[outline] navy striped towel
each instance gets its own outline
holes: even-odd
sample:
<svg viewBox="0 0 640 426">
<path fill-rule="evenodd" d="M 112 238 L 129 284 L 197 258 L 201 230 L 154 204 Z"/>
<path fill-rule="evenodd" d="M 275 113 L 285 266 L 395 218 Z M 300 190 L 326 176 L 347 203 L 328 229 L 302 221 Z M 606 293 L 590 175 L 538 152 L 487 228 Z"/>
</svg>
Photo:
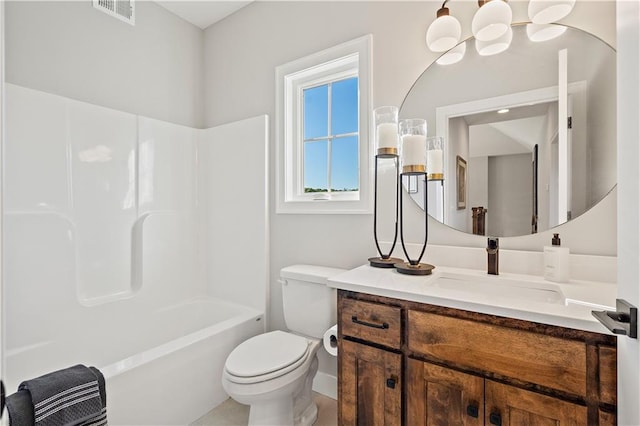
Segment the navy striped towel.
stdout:
<svg viewBox="0 0 640 426">
<path fill-rule="evenodd" d="M 72 367 L 47 374 L 37 378 L 25 381 L 18 388 L 19 392 L 25 390 L 30 393 L 34 416 L 36 426 L 68 426 L 85 424 L 86 425 L 106 425 L 106 397 L 104 403 L 100 394 L 101 386 L 104 394 L 104 380 L 98 370 L 89 368 L 82 365 L 77 365 Z"/>
</svg>

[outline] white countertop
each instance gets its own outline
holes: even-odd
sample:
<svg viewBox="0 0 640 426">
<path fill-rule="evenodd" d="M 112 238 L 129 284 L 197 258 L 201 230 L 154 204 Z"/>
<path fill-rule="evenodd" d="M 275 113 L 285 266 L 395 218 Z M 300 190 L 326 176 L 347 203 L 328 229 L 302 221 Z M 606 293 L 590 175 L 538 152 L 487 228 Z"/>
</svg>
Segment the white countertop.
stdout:
<svg viewBox="0 0 640 426">
<path fill-rule="evenodd" d="M 437 266 L 431 275 L 423 276 L 413 276 L 398 273 L 395 269 L 374 268 L 368 265 L 364 265 L 332 277 L 329 281 L 328 286 L 335 288 L 459 309 L 600 333 L 612 334 L 591 315 L 592 310 L 614 310 L 617 291 L 617 284 L 577 280 L 571 280 L 567 283 L 558 283 L 547 281 L 537 276 L 508 273 L 497 275 L 489 275 L 484 271 Z"/>
</svg>

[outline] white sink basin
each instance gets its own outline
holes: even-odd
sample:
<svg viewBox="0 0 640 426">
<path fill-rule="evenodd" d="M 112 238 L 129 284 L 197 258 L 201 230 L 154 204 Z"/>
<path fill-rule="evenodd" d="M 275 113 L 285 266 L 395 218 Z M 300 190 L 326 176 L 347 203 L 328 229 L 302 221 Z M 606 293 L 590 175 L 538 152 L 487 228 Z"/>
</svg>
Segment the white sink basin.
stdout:
<svg viewBox="0 0 640 426">
<path fill-rule="evenodd" d="M 549 283 L 506 278 L 499 276 L 480 276 L 449 273 L 448 272 L 443 274 L 435 280 L 433 286 L 456 291 L 463 291 L 466 293 L 476 293 L 481 294 L 486 297 L 507 298 L 554 304 L 565 304 L 565 297 L 559 286 Z"/>
</svg>

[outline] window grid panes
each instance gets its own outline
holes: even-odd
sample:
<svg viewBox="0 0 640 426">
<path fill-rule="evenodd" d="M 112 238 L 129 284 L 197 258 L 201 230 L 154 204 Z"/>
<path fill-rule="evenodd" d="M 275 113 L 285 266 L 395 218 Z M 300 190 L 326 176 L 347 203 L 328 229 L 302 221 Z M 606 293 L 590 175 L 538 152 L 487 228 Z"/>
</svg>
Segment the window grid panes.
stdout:
<svg viewBox="0 0 640 426">
<path fill-rule="evenodd" d="M 359 188 L 359 168 L 358 155 L 359 151 L 358 112 L 358 77 L 351 77 L 303 89 L 303 187 L 305 193 L 316 192 L 357 192 Z"/>
</svg>

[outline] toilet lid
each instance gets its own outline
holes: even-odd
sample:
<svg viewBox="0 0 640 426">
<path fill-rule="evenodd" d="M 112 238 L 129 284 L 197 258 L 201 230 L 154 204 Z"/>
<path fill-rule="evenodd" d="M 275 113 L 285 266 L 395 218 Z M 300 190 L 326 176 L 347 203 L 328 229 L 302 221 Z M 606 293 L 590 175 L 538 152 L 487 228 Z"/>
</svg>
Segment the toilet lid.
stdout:
<svg viewBox="0 0 640 426">
<path fill-rule="evenodd" d="M 253 377 L 263 375 L 283 369 L 299 360 L 305 356 L 308 348 L 308 342 L 305 338 L 278 330 L 253 337 L 242 343 L 233 350 L 227 359 L 225 367 L 230 374 L 239 377 Z"/>
</svg>

